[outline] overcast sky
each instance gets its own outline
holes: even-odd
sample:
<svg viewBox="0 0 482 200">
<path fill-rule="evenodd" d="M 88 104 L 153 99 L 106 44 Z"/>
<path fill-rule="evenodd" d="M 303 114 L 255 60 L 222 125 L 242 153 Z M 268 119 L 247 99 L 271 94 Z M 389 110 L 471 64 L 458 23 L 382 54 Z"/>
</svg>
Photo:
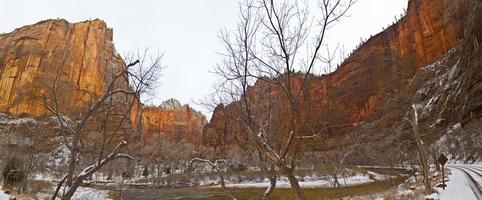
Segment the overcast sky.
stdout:
<svg viewBox="0 0 482 200">
<path fill-rule="evenodd" d="M 154 103 L 158 104 L 166 99 L 175 98 L 184 103 L 191 103 L 197 101 L 209 93 L 216 78 L 210 71 L 219 60 L 218 52 L 222 51 L 222 44 L 217 37 L 221 28 L 233 29 L 238 15 L 238 0 L 93 0 L 0 0 L 0 32 L 10 32 L 16 28 L 50 18 L 63 18 L 71 22 L 76 22 L 91 19 L 99 18 L 105 21 L 109 27 L 114 28 L 114 43 L 117 50 L 121 55 L 125 52 L 147 47 L 155 52 L 160 51 L 166 53 L 163 62 L 167 67 L 163 72 L 161 85 Z M 407 5 L 408 0 L 359 0 L 349 12 L 350 16 L 333 28 L 327 40 L 332 44 L 340 43 L 349 52 L 360 42 L 360 38 L 367 38 L 371 35 L 375 35 L 394 21 L 394 16 L 399 16 Z M 206 112 L 206 110 L 196 105 L 191 105 L 197 109 Z"/>
</svg>

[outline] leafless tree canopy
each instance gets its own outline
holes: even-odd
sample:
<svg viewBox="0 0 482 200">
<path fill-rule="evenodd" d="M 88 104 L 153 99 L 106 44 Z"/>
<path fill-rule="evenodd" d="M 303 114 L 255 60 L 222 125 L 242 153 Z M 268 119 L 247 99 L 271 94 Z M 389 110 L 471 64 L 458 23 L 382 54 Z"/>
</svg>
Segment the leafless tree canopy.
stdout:
<svg viewBox="0 0 482 200">
<path fill-rule="evenodd" d="M 141 95 L 149 93 L 156 85 L 161 68 L 161 60 L 162 56 L 151 57 L 147 58 L 147 51 L 136 54 L 138 55 L 131 54 L 128 60 L 132 60 L 128 64 L 120 65 L 116 63 L 119 59 L 115 58 L 109 69 L 111 70 L 108 76 L 105 90 L 98 96 L 91 95 L 91 103 L 81 114 L 74 116 L 70 116 L 59 108 L 63 102 L 58 98 L 59 94 L 57 78 L 53 81 L 51 96 L 44 96 L 44 104 L 48 111 L 55 117 L 60 129 L 60 134 L 63 139 L 62 143 L 67 147 L 70 152 L 68 163 L 67 173 L 64 178 L 59 184 L 53 198 L 54 200 L 60 188 L 65 183 L 70 188 L 62 195 L 62 199 L 70 199 L 85 178 L 90 176 L 111 161 L 120 158 L 132 159 L 131 156 L 121 153 L 121 150 L 126 146 L 133 129 L 129 127 L 132 125 L 131 113 L 136 113 L 141 107 Z M 87 141 L 95 143 L 94 148 L 87 151 L 95 151 L 97 155 L 96 161 L 91 165 L 79 172 L 78 168 L 80 163 L 86 158 L 86 151 L 90 146 Z M 95 145 L 101 145 L 96 149 Z M 60 67 L 59 74 L 62 73 Z"/>
<path fill-rule="evenodd" d="M 333 55 L 323 55 L 321 50 L 325 45 L 326 33 L 335 23 L 345 16 L 350 7 L 354 4 L 353 0 L 292 1 L 288 0 L 247 0 L 240 5 L 240 16 L 238 21 L 237 28 L 234 32 L 223 31 L 220 36 L 225 45 L 225 51 L 221 53 L 222 61 L 215 69 L 215 73 L 221 77 L 221 83 L 217 86 L 217 95 L 210 100 L 220 103 L 238 102 L 240 111 L 232 118 L 246 128 L 250 139 L 289 179 L 296 197 L 300 199 L 304 199 L 297 181 L 293 173 L 300 150 L 300 141 L 305 137 L 310 137 L 306 132 L 302 109 L 303 99 L 307 94 L 305 87 L 316 68 L 322 67 L 332 60 Z M 258 83 L 267 85 L 277 91 L 285 103 L 270 105 L 261 109 L 257 108 L 270 99 L 271 93 L 267 92 L 260 94 L 255 98 L 251 89 L 252 84 Z M 267 135 L 288 136 L 275 144 L 267 139 Z M 277 112 L 284 116 L 269 114 Z M 285 118 L 285 123 L 278 123 Z M 287 110 L 287 112 L 278 112 L 280 110 Z"/>
</svg>

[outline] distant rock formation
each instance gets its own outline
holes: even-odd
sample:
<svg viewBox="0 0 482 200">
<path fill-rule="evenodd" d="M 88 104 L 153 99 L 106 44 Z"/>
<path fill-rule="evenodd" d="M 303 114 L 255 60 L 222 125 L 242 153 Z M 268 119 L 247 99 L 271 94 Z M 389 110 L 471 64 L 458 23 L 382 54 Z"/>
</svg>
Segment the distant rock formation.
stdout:
<svg viewBox="0 0 482 200">
<path fill-rule="evenodd" d="M 183 141 L 198 145 L 202 144 L 202 128 L 207 122 L 205 116 L 191 108 L 189 105 L 182 105 L 177 99 L 170 99 L 165 101 L 157 107 L 147 107 L 142 109 L 142 123 L 143 134 L 142 138 L 145 143 L 153 142 L 157 139 L 164 137 L 176 142 Z"/>
<path fill-rule="evenodd" d="M 178 100 L 174 99 L 169 99 L 161 103 L 158 107 L 162 109 L 178 109 L 182 106 L 180 102 Z"/>
</svg>

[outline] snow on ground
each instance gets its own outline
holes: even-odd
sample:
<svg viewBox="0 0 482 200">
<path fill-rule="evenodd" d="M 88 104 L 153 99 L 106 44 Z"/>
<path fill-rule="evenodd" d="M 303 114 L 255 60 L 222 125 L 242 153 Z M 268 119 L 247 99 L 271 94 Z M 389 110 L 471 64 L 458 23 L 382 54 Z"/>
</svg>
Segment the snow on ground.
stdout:
<svg viewBox="0 0 482 200">
<path fill-rule="evenodd" d="M 367 171 L 367 174 L 371 176 L 371 178 L 372 178 L 378 181 L 385 180 L 389 178 L 395 178 L 396 176 L 385 175 L 370 171 Z"/>
<path fill-rule="evenodd" d="M 382 194 L 377 193 L 377 194 L 362 195 L 358 196 L 352 196 L 344 197 L 343 200 L 384 200 L 384 198 Z"/>
<path fill-rule="evenodd" d="M 107 200 L 111 199 L 109 197 L 108 190 L 104 190 L 86 187 L 79 187 L 76 191 L 71 199 L 74 200 Z M 55 187 L 52 187 L 52 190 L 48 192 L 43 192 L 35 194 L 35 196 L 39 199 L 50 199 L 52 195 L 54 190 L 56 189 L 56 185 Z M 63 191 L 63 189 L 59 190 L 59 195 L 61 195 Z M 0 200 L 4 200 L 2 199 L 0 198 Z"/>
<path fill-rule="evenodd" d="M 4 192 L 0 190 L 0 200 L 9 200 L 10 198 L 10 196 L 4 193 Z"/>
<path fill-rule="evenodd" d="M 67 146 L 63 144 L 64 145 L 61 145 L 51 152 L 49 153 L 48 158 L 51 161 L 53 161 L 49 164 L 52 166 L 66 166 L 67 163 L 71 153 Z"/>
<path fill-rule="evenodd" d="M 399 189 L 396 194 L 396 196 L 400 198 L 401 199 L 407 199 L 413 196 L 414 194 L 414 192 L 412 190 L 399 188 Z"/>
<path fill-rule="evenodd" d="M 438 193 L 433 193 L 429 195 L 427 195 L 423 198 L 425 199 L 434 200 L 439 200 L 439 198 L 440 198 Z"/>
<path fill-rule="evenodd" d="M 357 167 L 361 168 L 365 168 L 380 169 L 395 169 L 406 170 L 410 170 L 410 168 L 406 166 L 397 165 L 393 166 L 374 165 L 358 165 Z"/>
<path fill-rule="evenodd" d="M 269 186 L 269 181 L 264 181 L 266 182 L 251 182 L 241 183 L 229 184 L 225 185 L 228 187 L 237 188 L 265 188 Z M 324 180 L 320 180 L 316 181 L 300 181 L 299 183 L 302 188 L 309 188 L 324 187 L 328 187 L 332 185 L 332 183 Z M 291 187 L 289 181 L 285 180 L 277 180 L 276 187 L 279 188 L 289 188 Z M 214 187 L 218 187 L 220 186 L 216 186 Z"/>
<path fill-rule="evenodd" d="M 107 190 L 103 190 L 91 188 L 83 187 L 79 187 L 72 197 L 73 200 L 83 200 L 102 199 L 109 199 L 108 196 L 108 192 Z"/>
<path fill-rule="evenodd" d="M 444 191 L 442 188 L 437 188 L 439 195 L 438 194 L 440 200 L 477 200 L 477 198 L 471 188 L 468 178 L 463 171 L 457 168 L 451 167 L 453 165 L 449 165 L 448 168 L 450 169 L 451 173 L 449 176 L 449 181 L 445 182 L 447 186 Z"/>
<path fill-rule="evenodd" d="M 0 188 L 0 200 L 9 200 L 10 198 L 10 196 L 6 194 L 5 193 L 2 189 L 1 185 Z"/>
<path fill-rule="evenodd" d="M 311 188 L 332 187 L 333 185 L 333 180 L 326 180 L 319 177 L 306 177 L 302 179 L 298 178 L 300 186 L 303 188 Z M 362 184 L 365 183 L 374 182 L 374 180 L 369 178 L 371 177 L 367 174 L 368 175 L 357 174 L 357 175 L 345 178 L 339 178 L 339 181 L 342 186 Z M 242 183 L 236 183 L 226 184 L 227 187 L 238 188 L 265 188 L 269 186 L 269 181 L 270 180 L 266 179 L 261 182 L 257 182 L 253 181 Z M 289 188 L 291 187 L 289 182 L 286 177 L 278 178 L 276 185 L 277 188 Z M 213 187 L 219 187 L 218 185 Z"/>
</svg>

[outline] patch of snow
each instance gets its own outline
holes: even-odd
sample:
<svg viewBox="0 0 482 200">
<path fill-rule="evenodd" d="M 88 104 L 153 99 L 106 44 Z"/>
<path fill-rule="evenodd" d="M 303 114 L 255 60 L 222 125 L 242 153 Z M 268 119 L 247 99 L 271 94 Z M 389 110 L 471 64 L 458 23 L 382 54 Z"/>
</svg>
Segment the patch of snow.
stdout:
<svg viewBox="0 0 482 200">
<path fill-rule="evenodd" d="M 378 181 L 385 180 L 388 178 L 393 178 L 396 176 L 389 176 L 385 175 L 370 171 L 367 171 L 367 174 L 371 176 L 371 178 L 372 178 Z"/>
<path fill-rule="evenodd" d="M 330 180 L 325 180 L 320 177 L 307 176 L 303 178 L 296 177 L 298 178 L 300 187 L 305 188 L 315 188 L 332 187 L 334 182 L 331 178 Z M 367 173 L 367 175 L 357 174 L 357 175 L 345 178 L 340 178 L 338 179 L 341 185 L 346 186 L 374 182 Z M 238 188 L 265 188 L 270 185 L 268 178 L 260 181 L 249 181 L 241 183 L 232 183 L 226 184 L 227 187 Z M 285 177 L 281 177 L 277 179 L 276 188 L 290 188 L 291 186 L 287 178 Z M 216 187 L 221 187 L 219 186 L 213 186 Z"/>
<path fill-rule="evenodd" d="M 63 128 L 62 127 L 61 121 L 68 123 L 66 124 L 72 123 L 72 121 L 69 117 L 65 116 L 62 115 L 60 120 L 59 119 L 57 116 L 54 115 L 49 117 L 49 121 L 55 123 L 56 126 L 53 128 L 59 129 Z"/>
<path fill-rule="evenodd" d="M 346 185 L 352 185 L 364 183 L 371 182 L 373 182 L 368 175 L 359 175 L 361 174 L 353 176 L 352 177 L 348 177 L 346 180 Z"/>
<path fill-rule="evenodd" d="M 228 184 L 226 185 L 227 187 L 238 188 L 265 188 L 269 186 L 269 182 L 264 181 L 266 182 L 249 182 L 232 184 Z M 331 182 L 323 180 L 320 180 L 316 181 L 300 181 L 299 183 L 301 188 L 312 188 L 325 187 L 329 187 L 333 184 Z M 277 189 L 278 188 L 290 188 L 291 186 L 288 180 L 278 180 L 276 184 Z M 220 187 L 218 186 L 213 186 L 216 187 Z"/>
<path fill-rule="evenodd" d="M 3 192 L 1 185 L 0 188 L 0 200 L 9 200 L 10 199 L 10 195 L 5 194 L 4 190 Z"/>
<path fill-rule="evenodd" d="M 71 153 L 67 146 L 63 145 L 60 146 L 51 152 L 50 153 L 48 156 L 49 157 L 48 159 L 52 161 L 51 164 L 51 165 L 56 166 L 61 166 L 66 165 L 70 156 L 70 152 Z"/>
<path fill-rule="evenodd" d="M 397 190 L 397 195 L 395 196 L 404 198 L 411 197 L 412 197 L 414 193 L 413 192 L 412 190 L 399 190 L 398 192 Z"/>
<path fill-rule="evenodd" d="M 410 168 L 406 166 L 391 166 L 389 167 L 385 166 L 369 165 L 360 165 L 356 167 L 365 168 L 384 169 L 395 169 L 406 170 L 410 170 Z"/>
<path fill-rule="evenodd" d="M 51 182 L 59 180 L 52 175 L 47 173 L 38 173 L 33 176 L 33 180 L 47 181 Z"/>
<path fill-rule="evenodd" d="M 32 118 L 18 118 L 16 119 L 9 119 L 0 121 L 0 123 L 8 125 L 20 125 L 30 123 L 36 124 L 37 122 L 38 121 Z"/>
<path fill-rule="evenodd" d="M 462 127 L 461 128 L 461 123 L 456 123 L 458 124 L 453 125 L 452 129 L 457 130 L 457 129 L 461 129 Z"/>
<path fill-rule="evenodd" d="M 97 189 L 85 187 L 79 187 L 72 197 L 72 200 L 82 200 L 105 199 L 109 199 L 108 196 L 108 191 L 104 190 Z"/>
<path fill-rule="evenodd" d="M 96 161 L 96 163 L 89 166 L 85 168 L 84 169 L 78 176 L 84 176 L 89 173 L 91 172 L 91 170 L 95 168 L 95 166 L 96 168 L 98 163 Z M 99 163 L 105 162 L 105 159 L 104 159 Z"/>
<path fill-rule="evenodd" d="M 426 200 L 439 200 L 439 194 L 437 193 L 433 193 L 429 195 L 427 195 L 423 198 Z"/>
</svg>

